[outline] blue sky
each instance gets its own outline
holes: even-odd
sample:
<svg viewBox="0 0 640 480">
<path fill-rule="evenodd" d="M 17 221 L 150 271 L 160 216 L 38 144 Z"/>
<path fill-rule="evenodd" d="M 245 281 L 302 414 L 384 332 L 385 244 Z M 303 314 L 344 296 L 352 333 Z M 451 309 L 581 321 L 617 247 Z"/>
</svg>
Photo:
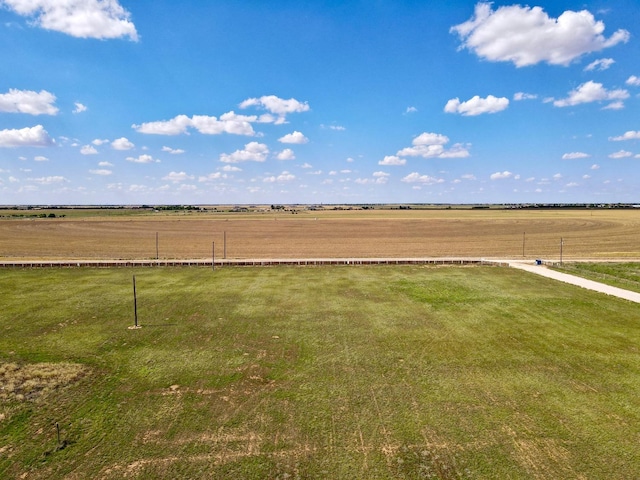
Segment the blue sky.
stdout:
<svg viewBox="0 0 640 480">
<path fill-rule="evenodd" d="M 636 0 L 581 2 L 542 1 L 528 5 L 507 2 L 345 1 L 300 1 L 0 0 L 0 204 L 138 204 L 415 203 L 640 202 L 640 3 Z"/>
</svg>

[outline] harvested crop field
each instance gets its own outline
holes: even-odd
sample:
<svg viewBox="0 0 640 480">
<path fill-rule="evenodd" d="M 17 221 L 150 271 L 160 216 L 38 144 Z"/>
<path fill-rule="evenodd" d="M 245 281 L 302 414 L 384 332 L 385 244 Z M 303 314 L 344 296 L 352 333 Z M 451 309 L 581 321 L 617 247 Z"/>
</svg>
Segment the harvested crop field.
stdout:
<svg viewBox="0 0 640 480">
<path fill-rule="evenodd" d="M 39 259 L 155 259 L 211 258 L 214 245 L 216 258 L 268 258 L 445 257 L 450 256 L 500 258 L 555 258 L 559 256 L 562 237 L 564 258 L 625 259 L 640 258 L 640 211 L 632 210 L 453 210 L 301 211 L 297 213 L 213 213 L 124 215 L 110 216 L 100 212 L 80 217 L 58 218 L 0 219 L 0 260 Z"/>
</svg>

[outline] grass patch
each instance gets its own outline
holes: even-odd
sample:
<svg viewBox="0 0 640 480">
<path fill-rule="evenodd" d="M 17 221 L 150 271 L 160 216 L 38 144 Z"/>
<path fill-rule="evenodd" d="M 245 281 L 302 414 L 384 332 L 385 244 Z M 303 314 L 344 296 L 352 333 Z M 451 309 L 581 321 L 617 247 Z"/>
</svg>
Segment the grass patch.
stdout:
<svg viewBox="0 0 640 480">
<path fill-rule="evenodd" d="M 554 267 L 556 270 L 576 275 L 613 286 L 633 291 L 640 293 L 640 263 L 631 262 L 619 263 L 600 262 L 596 263 L 566 263 L 560 267 Z"/>
<path fill-rule="evenodd" d="M 0 318 L 0 360 L 9 378 L 33 379 L 27 368 L 80 369 L 70 376 L 58 375 L 45 394 L 25 401 L 12 394 L 0 397 L 0 478 L 63 478 L 497 478 L 634 478 L 640 459 L 640 314 L 633 304 L 509 269 L 487 267 L 441 268 L 410 266 L 365 267 L 180 269 L 4 271 L 0 279 L 3 308 Z M 132 273 L 136 273 L 140 330 L 128 330 L 133 323 Z M 60 424 L 62 449 L 57 447 L 55 424 Z"/>
</svg>

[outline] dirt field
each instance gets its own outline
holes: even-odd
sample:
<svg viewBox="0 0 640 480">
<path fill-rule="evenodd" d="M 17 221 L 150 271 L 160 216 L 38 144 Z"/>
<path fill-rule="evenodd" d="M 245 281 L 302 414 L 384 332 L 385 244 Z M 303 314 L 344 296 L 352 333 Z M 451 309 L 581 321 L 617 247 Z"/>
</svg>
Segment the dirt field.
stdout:
<svg viewBox="0 0 640 480">
<path fill-rule="evenodd" d="M 640 210 L 572 210 L 562 209 L 534 211 L 512 210 L 392 210 L 283 213 L 212 213 L 127 215 L 113 216 L 99 214 L 82 217 L 16 219 L 0 218 L 0 260 L 49 259 L 154 259 L 211 258 L 214 244 L 216 258 L 272 258 L 434 257 L 457 256 L 496 258 L 539 258 L 554 259 L 560 257 L 560 239 L 563 238 L 563 258 L 620 259 L 640 259 Z"/>
</svg>

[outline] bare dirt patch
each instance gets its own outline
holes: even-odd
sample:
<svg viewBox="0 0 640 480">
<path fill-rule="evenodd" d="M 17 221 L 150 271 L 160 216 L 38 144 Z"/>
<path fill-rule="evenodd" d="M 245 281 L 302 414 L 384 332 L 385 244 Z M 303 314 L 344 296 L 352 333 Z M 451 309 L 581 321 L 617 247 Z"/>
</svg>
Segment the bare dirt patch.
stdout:
<svg viewBox="0 0 640 480">
<path fill-rule="evenodd" d="M 33 400 L 46 395 L 57 389 L 61 388 L 77 381 L 87 374 L 87 368 L 83 365 L 71 363 L 41 363 L 21 365 L 17 363 L 0 362 L 0 400 Z"/>
</svg>

